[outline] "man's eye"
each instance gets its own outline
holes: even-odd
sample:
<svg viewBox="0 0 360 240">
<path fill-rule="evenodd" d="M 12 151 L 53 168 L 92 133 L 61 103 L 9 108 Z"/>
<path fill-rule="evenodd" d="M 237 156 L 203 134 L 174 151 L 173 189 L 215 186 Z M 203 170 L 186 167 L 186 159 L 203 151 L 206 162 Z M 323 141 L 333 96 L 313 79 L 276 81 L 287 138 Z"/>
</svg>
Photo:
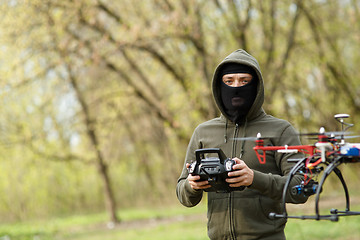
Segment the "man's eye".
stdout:
<svg viewBox="0 0 360 240">
<path fill-rule="evenodd" d="M 243 84 L 247 84 L 250 83 L 251 79 L 243 79 L 242 82 Z"/>
</svg>

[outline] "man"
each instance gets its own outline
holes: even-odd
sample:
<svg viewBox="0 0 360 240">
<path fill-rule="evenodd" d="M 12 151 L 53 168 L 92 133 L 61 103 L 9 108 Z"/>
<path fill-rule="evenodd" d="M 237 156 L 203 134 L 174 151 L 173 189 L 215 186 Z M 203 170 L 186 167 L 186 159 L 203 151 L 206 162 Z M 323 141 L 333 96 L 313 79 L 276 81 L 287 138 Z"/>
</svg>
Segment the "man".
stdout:
<svg viewBox="0 0 360 240">
<path fill-rule="evenodd" d="M 282 191 L 289 172 L 293 165 L 287 162 L 288 157 L 300 157 L 296 155 L 279 153 L 272 151 L 266 152 L 266 164 L 260 164 L 253 149 L 255 143 L 251 141 L 240 140 L 248 136 L 255 137 L 259 132 L 264 136 L 273 136 L 274 138 L 265 141 L 264 145 L 299 145 L 300 141 L 294 128 L 288 122 L 266 114 L 262 107 L 264 100 L 264 84 L 258 61 L 244 50 L 236 50 L 224 59 L 217 67 L 214 74 L 212 85 L 213 95 L 217 105 L 221 112 L 221 116 L 201 124 L 196 128 L 188 146 L 184 167 L 178 182 L 176 191 L 178 199 L 184 206 L 193 207 L 202 200 L 203 190 L 210 187 L 208 181 L 199 181 L 200 177 L 189 175 L 187 169 L 190 163 L 195 160 L 195 150 L 203 148 L 221 148 L 227 157 L 233 158 L 236 162 L 226 181 L 233 187 L 246 186 L 245 190 L 226 193 L 208 192 L 208 236 L 212 239 L 285 239 L 284 229 L 287 219 L 269 219 L 269 213 L 274 212 L 278 213 L 282 212 L 281 205 Z M 303 203 L 307 200 L 305 197 L 288 193 L 286 201 L 293 203 Z M 299 184 L 302 180 L 301 176 L 296 176 L 289 187 Z"/>
</svg>

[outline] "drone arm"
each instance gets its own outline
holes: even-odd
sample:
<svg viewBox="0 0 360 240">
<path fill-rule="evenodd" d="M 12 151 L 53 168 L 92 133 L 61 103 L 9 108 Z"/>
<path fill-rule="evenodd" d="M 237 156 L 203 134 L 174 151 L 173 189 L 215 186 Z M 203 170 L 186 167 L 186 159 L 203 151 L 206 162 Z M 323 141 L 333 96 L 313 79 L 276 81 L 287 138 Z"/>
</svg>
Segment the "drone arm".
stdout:
<svg viewBox="0 0 360 240">
<path fill-rule="evenodd" d="M 314 146 L 308 145 L 304 145 L 286 146 L 288 145 L 282 146 L 258 146 L 258 145 L 253 148 L 257 156 L 260 163 L 261 164 L 266 164 L 266 151 L 276 151 L 286 153 L 287 151 L 290 152 L 294 152 L 294 150 L 301 152 L 305 154 L 313 154 L 315 150 L 316 147 Z"/>
</svg>

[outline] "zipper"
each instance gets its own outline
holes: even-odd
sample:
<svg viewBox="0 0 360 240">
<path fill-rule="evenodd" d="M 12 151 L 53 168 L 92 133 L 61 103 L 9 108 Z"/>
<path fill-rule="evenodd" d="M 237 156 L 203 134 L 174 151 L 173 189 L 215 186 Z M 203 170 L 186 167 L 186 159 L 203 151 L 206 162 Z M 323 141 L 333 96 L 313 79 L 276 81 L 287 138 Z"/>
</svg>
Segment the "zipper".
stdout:
<svg viewBox="0 0 360 240">
<path fill-rule="evenodd" d="M 229 203 L 229 207 L 230 225 L 230 231 L 231 239 L 236 240 L 235 230 L 234 221 L 233 204 L 233 192 L 230 192 Z M 232 158 L 236 157 L 236 150 L 237 142 L 236 138 L 238 137 L 239 129 L 239 124 L 236 124 L 235 127 L 233 140 L 232 155 L 231 153 Z"/>
<path fill-rule="evenodd" d="M 233 196 L 234 192 L 230 192 L 229 201 L 229 207 L 230 225 L 230 229 L 231 239 L 236 240 L 234 218 L 234 212 L 233 203 L 234 205 Z M 240 129 L 239 128 L 239 124 L 236 123 L 235 126 L 233 141 L 232 151 L 231 156 L 232 158 L 236 157 L 237 153 L 237 146 L 238 140 L 237 140 L 239 133 Z M 241 147 L 239 157 L 241 159 L 244 153 L 244 148 L 245 142 L 243 139 L 241 142 Z M 247 122 L 246 120 L 243 126 L 243 132 L 242 137 L 245 137 L 246 133 Z"/>
</svg>

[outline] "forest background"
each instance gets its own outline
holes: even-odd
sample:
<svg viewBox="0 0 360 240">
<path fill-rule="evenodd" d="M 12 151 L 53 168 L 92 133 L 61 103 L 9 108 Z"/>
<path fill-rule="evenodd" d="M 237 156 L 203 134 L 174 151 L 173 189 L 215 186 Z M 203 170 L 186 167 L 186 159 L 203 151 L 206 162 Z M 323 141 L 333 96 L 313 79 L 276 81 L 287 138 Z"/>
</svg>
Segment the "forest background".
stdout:
<svg viewBox="0 0 360 240">
<path fill-rule="evenodd" d="M 107 212 L 110 221 L 121 221 L 122 209 L 139 206 L 176 205 L 175 186 L 182 167 L 187 144 L 195 127 L 201 122 L 220 115 L 211 96 L 211 80 L 214 69 L 223 58 L 236 49 L 243 48 L 259 60 L 265 82 L 265 112 L 288 120 L 301 132 L 317 131 L 322 125 L 329 131 L 341 130 L 332 115 L 339 113 L 351 114 L 350 122 L 360 123 L 360 69 L 358 65 L 360 58 L 360 0 L 275 0 L 269 1 L 227 0 L 118 0 L 5 0 L 0 3 L 0 218 L 2 222 L 20 221 L 81 213 Z M 359 124 L 351 129 L 358 133 L 360 128 Z M 358 174 L 353 174 L 353 181 L 359 180 Z M 351 171 L 358 171 L 360 167 L 353 167 Z"/>
</svg>

